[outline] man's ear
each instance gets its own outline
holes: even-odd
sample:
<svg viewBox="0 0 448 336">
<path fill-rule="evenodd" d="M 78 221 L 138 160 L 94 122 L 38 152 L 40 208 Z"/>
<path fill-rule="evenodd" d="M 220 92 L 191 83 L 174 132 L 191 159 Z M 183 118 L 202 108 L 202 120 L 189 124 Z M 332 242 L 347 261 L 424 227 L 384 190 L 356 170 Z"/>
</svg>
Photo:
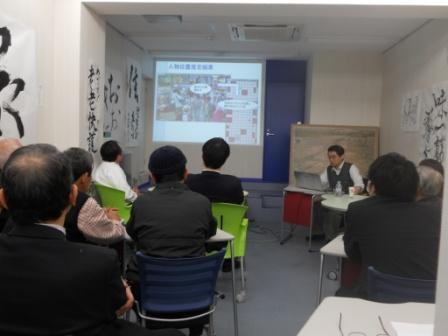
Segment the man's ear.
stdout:
<svg viewBox="0 0 448 336">
<path fill-rule="evenodd" d="M 157 181 L 154 175 L 153 175 L 150 171 L 149 176 L 151 180 L 154 185 L 158 182 Z"/>
<path fill-rule="evenodd" d="M 186 167 L 184 173 L 183 177 L 183 181 L 186 181 L 187 178 L 189 173 L 187 168 Z"/>
<path fill-rule="evenodd" d="M 2 187 L 0 190 L 0 207 L 4 209 L 8 209 L 6 201 L 6 198 L 4 193 L 4 189 Z"/>
<path fill-rule="evenodd" d="M 87 172 L 86 172 L 80 177 L 82 185 L 89 187 L 90 185 L 91 180 L 90 179 L 90 174 Z"/>
<path fill-rule="evenodd" d="M 69 196 L 69 202 L 73 207 L 74 205 L 75 207 L 78 194 L 78 189 L 76 185 L 74 184 L 72 184 L 71 190 Z"/>
<path fill-rule="evenodd" d="M 368 194 L 371 196 L 377 195 L 376 194 L 375 185 L 369 181 L 368 183 L 367 190 Z"/>
</svg>

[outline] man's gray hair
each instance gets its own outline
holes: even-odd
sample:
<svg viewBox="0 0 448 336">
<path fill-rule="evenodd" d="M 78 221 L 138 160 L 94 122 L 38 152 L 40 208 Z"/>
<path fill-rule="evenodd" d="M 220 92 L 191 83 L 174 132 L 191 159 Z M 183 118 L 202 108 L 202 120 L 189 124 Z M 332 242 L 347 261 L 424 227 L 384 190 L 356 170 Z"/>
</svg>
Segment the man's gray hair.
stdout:
<svg viewBox="0 0 448 336">
<path fill-rule="evenodd" d="M 440 195 L 442 190 L 444 181 L 442 175 L 437 171 L 427 166 L 419 166 L 417 168 L 419 175 L 419 186 L 420 192 L 423 197 L 427 197 L 436 196 Z"/>
</svg>

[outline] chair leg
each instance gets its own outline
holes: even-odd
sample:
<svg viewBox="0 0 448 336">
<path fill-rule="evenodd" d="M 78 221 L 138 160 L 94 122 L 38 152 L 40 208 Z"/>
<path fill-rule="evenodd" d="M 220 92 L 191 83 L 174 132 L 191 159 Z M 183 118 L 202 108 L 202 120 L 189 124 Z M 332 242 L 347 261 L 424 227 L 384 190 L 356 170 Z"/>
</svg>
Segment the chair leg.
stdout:
<svg viewBox="0 0 448 336">
<path fill-rule="evenodd" d="M 214 322 L 213 315 L 214 314 L 210 314 L 209 320 L 209 324 L 208 327 L 206 331 L 207 336 L 215 336 Z"/>
<path fill-rule="evenodd" d="M 245 292 L 246 287 L 245 268 L 245 257 L 243 256 L 241 257 L 240 258 L 240 263 L 241 281 L 241 285 L 242 287 L 240 292 L 241 293 L 237 294 L 236 300 L 237 298 L 237 302 L 244 302 L 246 297 L 246 290 Z"/>
<path fill-rule="evenodd" d="M 243 256 L 241 257 L 240 258 L 240 266 L 242 286 L 242 290 L 245 290 L 246 282 L 246 278 L 245 261 L 245 257 Z"/>
</svg>

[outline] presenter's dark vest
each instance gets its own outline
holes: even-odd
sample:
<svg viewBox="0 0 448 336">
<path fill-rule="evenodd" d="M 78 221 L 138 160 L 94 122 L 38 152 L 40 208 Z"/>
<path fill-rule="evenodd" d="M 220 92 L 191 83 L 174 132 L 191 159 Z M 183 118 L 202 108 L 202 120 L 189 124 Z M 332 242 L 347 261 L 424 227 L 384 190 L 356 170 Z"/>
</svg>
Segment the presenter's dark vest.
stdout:
<svg viewBox="0 0 448 336">
<path fill-rule="evenodd" d="M 350 175 L 350 168 L 352 164 L 350 163 L 344 162 L 344 163 L 340 172 L 338 176 L 334 170 L 333 170 L 331 166 L 327 166 L 327 173 L 329 185 L 332 191 L 333 190 L 334 190 L 337 183 L 337 181 L 341 181 L 342 189 L 345 194 L 348 194 L 348 191 L 349 187 L 354 185 L 354 183 Z"/>
<path fill-rule="evenodd" d="M 84 236 L 82 232 L 78 229 L 78 219 L 79 213 L 81 209 L 87 201 L 89 197 L 86 193 L 82 192 L 78 192 L 78 196 L 77 197 L 75 206 L 72 207 L 67 214 L 64 225 L 66 230 L 66 237 L 68 241 L 76 242 L 87 243 L 87 241 Z"/>
</svg>

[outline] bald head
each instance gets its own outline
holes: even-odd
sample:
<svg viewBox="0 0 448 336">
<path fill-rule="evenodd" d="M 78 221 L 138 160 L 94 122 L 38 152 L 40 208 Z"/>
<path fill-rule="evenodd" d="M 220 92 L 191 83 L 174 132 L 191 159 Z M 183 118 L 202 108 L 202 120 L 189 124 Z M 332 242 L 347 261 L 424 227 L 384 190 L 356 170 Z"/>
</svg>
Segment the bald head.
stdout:
<svg viewBox="0 0 448 336">
<path fill-rule="evenodd" d="M 15 151 L 7 161 L 2 172 L 2 177 L 3 187 L 0 191 L 2 200 L 7 206 L 13 219 L 16 223 L 25 224 L 49 221 L 60 217 L 71 201 L 70 196 L 72 189 L 72 175 L 70 163 L 66 156 L 58 151 L 54 146 L 46 144 L 36 144 L 23 147 Z"/>
<path fill-rule="evenodd" d="M 441 173 L 432 168 L 428 166 L 423 165 L 417 168 L 419 175 L 419 199 L 423 198 L 430 197 L 438 196 L 442 194 L 444 179 Z"/>
<path fill-rule="evenodd" d="M 22 147 L 22 145 L 18 139 L 12 138 L 2 138 L 4 139 L 0 139 L 0 169 L 3 169 L 4 165 L 12 153 L 17 149 L 21 147 Z"/>
</svg>

